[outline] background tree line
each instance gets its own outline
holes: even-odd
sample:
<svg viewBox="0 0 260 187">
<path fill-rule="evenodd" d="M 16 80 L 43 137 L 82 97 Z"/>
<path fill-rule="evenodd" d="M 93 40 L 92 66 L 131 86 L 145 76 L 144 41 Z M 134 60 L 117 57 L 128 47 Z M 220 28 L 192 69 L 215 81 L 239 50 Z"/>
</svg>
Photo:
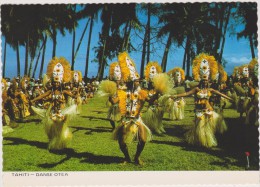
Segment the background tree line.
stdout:
<svg viewBox="0 0 260 187">
<path fill-rule="evenodd" d="M 50 5 L 1 5 L 1 17 L 2 23 L 1 30 L 5 40 L 3 52 L 3 77 L 5 77 L 6 51 L 6 46 L 9 45 L 16 51 L 17 61 L 17 76 L 21 76 L 20 66 L 21 64 L 19 47 L 23 45 L 25 49 L 24 70 L 23 74 L 34 77 L 37 70 L 40 72 L 38 76 L 42 77 L 45 58 L 46 43 L 49 38 L 52 42 L 52 57 L 56 56 L 57 36 L 58 33 L 65 35 L 67 31 L 72 34 L 72 42 L 71 61 L 72 69 L 74 69 L 75 60 L 82 42 L 87 42 L 85 69 L 84 75 L 87 77 L 88 73 L 90 53 L 95 53 L 95 60 L 98 64 L 98 72 L 97 76 L 100 80 L 104 75 L 104 70 L 110 60 L 117 56 L 118 52 L 125 51 L 129 52 L 139 50 L 141 55 L 141 76 L 143 77 L 144 66 L 149 62 L 151 53 L 156 53 L 156 49 L 152 47 L 154 43 L 160 42 L 165 45 L 162 59 L 160 63 L 165 72 L 168 61 L 168 56 L 171 46 L 175 45 L 184 49 L 183 63 L 182 67 L 188 76 L 190 71 L 191 63 L 196 54 L 203 52 L 209 53 L 215 56 L 220 63 L 225 64 L 226 62 L 223 56 L 227 31 L 236 35 L 238 40 L 243 37 L 249 40 L 252 57 L 255 58 L 255 49 L 258 45 L 257 36 L 257 3 L 250 2 L 238 3 L 193 3 L 137 4 L 133 3 L 127 4 L 94 4 L 74 5 L 70 4 Z M 102 23 L 98 44 L 91 49 L 93 27 L 98 21 Z M 79 21 L 84 19 L 87 21 L 82 33 L 77 33 L 77 29 Z M 133 34 L 141 40 L 141 46 L 138 47 L 135 42 L 131 40 Z M 147 22 L 143 24 L 138 15 L 141 12 L 145 15 Z M 243 25 L 244 29 L 237 33 L 235 30 L 236 25 Z M 156 17 L 159 23 L 151 25 L 151 17 Z M 75 39 L 77 34 L 81 35 L 77 45 Z M 84 34 L 88 34 L 87 41 L 83 41 Z"/>
</svg>

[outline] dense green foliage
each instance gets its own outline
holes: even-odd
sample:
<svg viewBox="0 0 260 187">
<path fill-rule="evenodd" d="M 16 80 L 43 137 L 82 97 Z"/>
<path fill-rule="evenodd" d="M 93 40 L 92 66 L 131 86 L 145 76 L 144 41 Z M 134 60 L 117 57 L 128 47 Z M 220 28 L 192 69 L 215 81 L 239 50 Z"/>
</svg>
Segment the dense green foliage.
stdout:
<svg viewBox="0 0 260 187">
<path fill-rule="evenodd" d="M 223 135 L 218 135 L 218 147 L 210 149 L 202 148 L 189 145 L 184 141 L 184 134 L 190 127 L 193 123 L 194 114 L 193 111 L 194 106 L 192 98 L 186 98 L 187 103 L 185 111 L 185 119 L 181 121 L 173 121 L 168 119 L 168 114 L 165 114 L 163 123 L 167 132 L 166 136 L 159 136 L 153 135 L 152 142 L 147 143 L 141 157 L 145 163 L 144 167 L 138 166 L 133 163 L 122 165 L 123 156 L 116 141 L 112 140 L 111 135 L 111 127 L 109 122 L 106 118 L 107 111 L 105 99 L 95 97 L 82 107 L 82 113 L 72 120 L 70 124 L 70 128 L 73 133 L 73 138 L 69 148 L 62 151 L 50 152 L 47 149 L 47 136 L 45 135 L 43 125 L 37 117 L 33 116 L 29 118 L 23 123 L 19 123 L 12 133 L 7 134 L 3 136 L 3 171 L 131 171 L 142 170 L 155 171 L 198 170 L 245 170 L 246 162 L 245 151 L 250 151 L 250 169 L 255 170 L 259 169 L 258 150 L 258 133 L 257 128 L 246 128 L 243 123 L 244 119 L 239 121 L 239 114 L 233 109 L 224 109 L 225 118 L 229 128 L 228 132 Z M 133 158 L 136 145 L 136 141 L 129 146 L 131 155 Z M 247 150 L 245 148 L 247 142 L 252 146 Z"/>
</svg>

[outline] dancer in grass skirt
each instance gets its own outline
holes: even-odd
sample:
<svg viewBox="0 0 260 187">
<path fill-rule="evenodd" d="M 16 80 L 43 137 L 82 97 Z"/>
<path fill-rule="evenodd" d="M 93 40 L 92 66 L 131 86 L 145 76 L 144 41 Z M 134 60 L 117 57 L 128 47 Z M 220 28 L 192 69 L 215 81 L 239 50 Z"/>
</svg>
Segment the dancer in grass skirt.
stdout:
<svg viewBox="0 0 260 187">
<path fill-rule="evenodd" d="M 151 132 L 149 128 L 145 125 L 141 117 L 140 113 L 145 101 L 148 97 L 147 91 L 141 89 L 140 84 L 139 75 L 136 70 L 134 63 L 126 52 L 119 53 L 118 60 L 121 71 L 122 79 L 125 83 L 127 89 L 118 89 L 116 93 L 112 98 L 113 105 L 114 104 L 118 103 L 121 116 L 121 121 L 119 126 L 117 126 L 113 133 L 114 140 L 118 140 L 119 146 L 125 157 L 124 162 L 130 162 L 131 160 L 128 150 L 127 144 L 131 142 L 136 138 L 138 142 L 136 153 L 134 159 L 135 163 L 142 165 L 143 163 L 140 158 L 140 156 L 145 146 L 146 142 L 151 141 Z"/>
<path fill-rule="evenodd" d="M 199 85 L 188 92 L 187 92 L 173 96 L 172 98 L 188 96 L 194 94 L 195 104 L 195 121 L 194 125 L 185 135 L 186 140 L 190 144 L 206 147 L 210 147 L 217 146 L 217 142 L 215 134 L 219 129 L 226 129 L 226 127 L 222 127 L 223 123 L 219 123 L 219 118 L 220 118 L 219 114 L 215 112 L 209 102 L 209 99 L 212 93 L 219 95 L 227 99 L 232 100 L 231 98 L 221 93 L 220 92 L 209 87 L 209 80 L 215 80 L 218 70 L 218 66 L 216 61 L 214 57 L 203 53 L 195 57 L 193 64 L 193 76 L 195 80 L 199 81 Z"/>
<path fill-rule="evenodd" d="M 169 78 L 166 74 L 162 74 L 162 70 L 158 62 L 149 62 L 145 68 L 144 75 L 145 75 L 145 79 L 147 83 L 148 99 L 147 98 L 148 103 L 148 107 L 147 110 L 142 116 L 144 123 L 154 132 L 159 135 L 166 132 L 164 129 L 162 121 L 163 116 L 164 112 L 164 104 L 160 98 L 161 97 L 166 94 L 169 94 L 170 88 L 170 83 Z"/>
<path fill-rule="evenodd" d="M 183 69 L 178 67 L 175 67 L 167 73 L 171 78 L 174 89 L 175 90 L 177 94 L 186 92 L 185 91 L 184 83 L 185 79 L 185 74 Z M 175 120 L 175 119 L 179 120 L 184 119 L 184 110 L 186 102 L 185 101 L 183 97 L 181 97 L 175 100 L 169 99 L 169 115 L 170 119 Z"/>
<path fill-rule="evenodd" d="M 45 93 L 36 98 L 31 101 L 33 103 L 44 98 L 50 101 L 50 105 L 48 109 L 42 109 L 32 106 L 32 110 L 42 118 L 43 118 L 43 122 L 45 126 L 45 131 L 47 135 L 49 140 L 48 149 L 53 150 L 59 150 L 67 147 L 69 142 L 71 141 L 72 135 L 68 127 L 69 120 L 72 115 L 76 113 L 76 109 L 77 105 L 76 104 L 66 107 L 65 95 L 75 98 L 75 97 L 70 91 L 64 90 L 62 84 L 71 80 L 71 74 L 70 65 L 68 61 L 64 58 L 58 58 L 54 57 L 49 63 L 47 69 L 47 75 L 50 79 L 52 85 L 51 90 L 46 91 Z"/>
</svg>

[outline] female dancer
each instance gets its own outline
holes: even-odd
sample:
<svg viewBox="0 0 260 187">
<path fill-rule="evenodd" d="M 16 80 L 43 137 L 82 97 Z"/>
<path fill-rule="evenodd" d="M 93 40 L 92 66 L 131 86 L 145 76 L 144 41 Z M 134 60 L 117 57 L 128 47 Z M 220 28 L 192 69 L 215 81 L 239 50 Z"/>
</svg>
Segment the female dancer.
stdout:
<svg viewBox="0 0 260 187">
<path fill-rule="evenodd" d="M 144 74 L 145 76 L 145 80 L 147 81 L 148 85 L 147 89 L 148 93 L 148 98 L 147 100 L 149 104 L 148 107 L 147 111 L 144 113 L 142 117 L 145 124 L 147 124 L 149 128 L 155 132 L 156 134 L 160 135 L 165 132 L 162 121 L 163 115 L 164 113 L 162 99 L 159 99 L 164 95 L 169 93 L 166 92 L 170 91 L 170 83 L 169 78 L 166 74 L 162 74 L 162 70 L 158 62 L 149 62 L 145 68 Z"/>
<path fill-rule="evenodd" d="M 215 137 L 215 133 L 218 132 L 223 133 L 226 129 L 225 123 L 221 122 L 219 116 L 213 109 L 209 102 L 209 99 L 212 93 L 219 95 L 230 100 L 232 100 L 231 98 L 221 93 L 220 92 L 209 87 L 209 80 L 215 80 L 217 75 L 218 67 L 217 63 L 214 57 L 206 54 L 202 53 L 195 58 L 193 62 L 193 73 L 194 79 L 200 81 L 198 86 L 187 92 L 173 96 L 172 98 L 188 96 L 194 94 L 195 96 L 195 123 L 193 127 L 186 134 L 186 139 L 189 144 L 197 145 L 205 147 L 210 147 L 217 146 L 217 141 Z"/>
<path fill-rule="evenodd" d="M 139 76 L 137 72 L 134 64 L 126 52 L 124 52 L 119 54 L 118 59 L 119 64 L 121 71 L 122 80 L 126 83 L 126 89 L 118 89 L 116 93 L 112 98 L 113 104 L 118 103 L 121 116 L 121 124 L 113 131 L 114 139 L 118 140 L 119 146 L 125 157 L 125 162 L 129 162 L 131 161 L 127 146 L 127 143 L 129 143 L 135 138 L 137 138 L 138 142 L 137 148 L 134 160 L 136 164 L 142 165 L 143 163 L 140 158 L 141 153 L 143 150 L 147 141 L 151 140 L 151 132 L 147 126 L 144 123 L 140 115 L 141 110 L 148 95 L 145 90 L 141 89 L 139 81 Z"/>
<path fill-rule="evenodd" d="M 65 95 L 75 98 L 73 94 L 68 91 L 63 89 L 62 83 L 69 82 L 71 77 L 70 66 L 69 62 L 64 58 L 58 58 L 54 57 L 49 63 L 47 69 L 47 75 L 50 79 L 52 84 L 52 88 L 43 94 L 36 98 L 31 101 L 33 103 L 44 98 L 50 99 L 50 106 L 47 110 L 45 109 L 40 109 L 33 106 L 32 105 L 32 109 L 42 118 L 45 125 L 45 130 L 48 137 L 49 141 L 48 149 L 53 150 L 57 150 L 61 149 L 66 148 L 68 144 L 72 137 L 72 134 L 67 126 L 68 124 L 69 115 L 76 114 L 76 106 L 75 104 L 69 107 L 64 107 L 66 106 Z"/>
<path fill-rule="evenodd" d="M 185 101 L 182 96 L 181 98 L 175 99 L 176 100 L 169 99 L 169 113 L 170 119 L 174 120 L 175 119 L 179 120 L 184 119 L 184 113 Z M 185 74 L 183 69 L 178 67 L 176 67 L 168 72 L 167 74 L 171 77 L 174 85 L 174 89 L 177 93 L 181 93 L 185 92 L 184 84 L 185 78 Z"/>
</svg>

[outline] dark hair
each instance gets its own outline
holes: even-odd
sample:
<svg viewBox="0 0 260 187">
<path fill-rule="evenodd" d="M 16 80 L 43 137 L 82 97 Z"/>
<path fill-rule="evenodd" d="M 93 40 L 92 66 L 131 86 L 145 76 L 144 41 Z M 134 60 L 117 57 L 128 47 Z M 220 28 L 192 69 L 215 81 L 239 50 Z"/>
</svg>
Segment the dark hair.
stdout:
<svg viewBox="0 0 260 187">
<path fill-rule="evenodd" d="M 209 87 L 209 83 L 208 80 L 200 80 L 198 87 L 201 89 L 204 88 L 208 88 Z M 206 81 L 207 81 L 207 82 L 206 83 Z"/>
</svg>

